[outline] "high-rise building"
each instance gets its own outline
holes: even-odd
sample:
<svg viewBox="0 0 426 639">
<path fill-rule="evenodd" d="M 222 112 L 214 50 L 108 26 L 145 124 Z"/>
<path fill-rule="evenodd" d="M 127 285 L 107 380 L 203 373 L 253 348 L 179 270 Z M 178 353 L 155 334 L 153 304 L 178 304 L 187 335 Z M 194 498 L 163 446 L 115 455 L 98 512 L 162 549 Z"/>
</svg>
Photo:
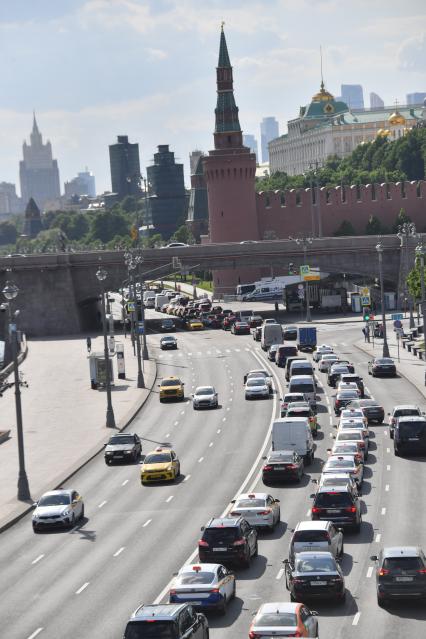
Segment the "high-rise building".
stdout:
<svg viewBox="0 0 426 639">
<path fill-rule="evenodd" d="M 17 196 L 15 184 L 11 183 L 4 182 L 0 182 L 0 217 L 7 216 L 18 213 L 22 213 L 23 207 L 22 200 Z"/>
<path fill-rule="evenodd" d="M 360 109 L 364 108 L 363 88 L 362 85 L 357 85 L 341 84 L 341 97 L 342 101 L 348 105 L 350 109 Z"/>
<path fill-rule="evenodd" d="M 262 163 L 269 162 L 269 151 L 268 146 L 269 142 L 279 136 L 279 125 L 277 120 L 273 117 L 264 117 L 260 125 L 261 135 L 261 141 Z"/>
<path fill-rule="evenodd" d="M 208 230 L 208 207 L 207 188 L 204 176 L 202 161 L 202 154 L 198 159 L 197 165 L 191 175 L 191 188 L 188 209 L 188 215 L 186 223 L 192 233 L 198 242 L 201 235 L 207 234 Z"/>
<path fill-rule="evenodd" d="M 373 109 L 383 109 L 384 107 L 384 102 L 379 95 L 373 92 L 370 92 L 370 108 Z"/>
<path fill-rule="evenodd" d="M 29 146 L 24 140 L 23 147 L 23 159 L 20 163 L 20 174 L 21 196 L 25 206 L 32 197 L 40 209 L 43 209 L 47 203 L 59 199 L 60 195 L 60 190 L 59 173 L 57 161 L 52 158 L 52 149 L 50 141 L 43 144 L 42 137 L 37 124 L 35 115 L 34 113 L 32 131 L 30 135 L 30 142 Z"/>
<path fill-rule="evenodd" d="M 258 159 L 258 144 L 256 139 L 254 135 L 250 134 L 244 134 L 243 137 L 243 144 L 248 147 L 249 147 L 250 151 L 255 154 L 257 159 Z"/>
<path fill-rule="evenodd" d="M 179 227 L 185 223 L 187 210 L 187 198 L 185 189 L 183 165 L 175 162 L 174 153 L 169 150 L 169 145 L 158 145 L 158 152 L 154 154 L 154 164 L 147 167 L 147 174 L 149 189 L 149 210 L 154 233 L 159 233 L 167 240 Z"/>
<path fill-rule="evenodd" d="M 139 151 L 139 147 L 137 143 L 129 143 L 127 135 L 119 135 L 115 144 L 109 146 L 112 192 L 118 196 L 119 201 L 129 195 L 136 196 L 140 194 L 140 182 L 141 176 L 140 172 Z"/>
<path fill-rule="evenodd" d="M 65 197 L 70 198 L 75 195 L 80 196 L 86 195 L 90 197 L 96 197 L 95 179 L 94 175 L 86 169 L 84 172 L 79 172 L 77 176 L 68 182 L 65 182 L 64 187 Z"/>
<path fill-rule="evenodd" d="M 424 101 L 426 98 L 426 92 L 415 92 L 406 95 L 407 105 L 423 105 Z"/>
<path fill-rule="evenodd" d="M 204 156 L 203 155 L 203 153 L 200 149 L 196 149 L 191 152 L 189 157 L 190 165 L 190 174 L 191 176 L 195 174 L 199 161 L 200 157 Z"/>
</svg>

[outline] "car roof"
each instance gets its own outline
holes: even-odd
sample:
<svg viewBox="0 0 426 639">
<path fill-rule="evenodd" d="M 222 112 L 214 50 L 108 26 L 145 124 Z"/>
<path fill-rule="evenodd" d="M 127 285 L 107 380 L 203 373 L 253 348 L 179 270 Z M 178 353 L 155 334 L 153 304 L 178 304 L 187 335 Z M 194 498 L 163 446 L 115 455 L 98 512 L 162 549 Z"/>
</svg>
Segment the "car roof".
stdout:
<svg viewBox="0 0 426 639">
<path fill-rule="evenodd" d="M 299 382 L 312 382 L 314 378 L 313 379 L 313 375 L 292 375 L 290 381 L 296 380 Z"/>
<path fill-rule="evenodd" d="M 270 461 L 281 460 L 285 458 L 283 457 L 293 456 L 297 454 L 292 448 L 288 450 L 271 451 L 267 458 L 269 462 Z"/>
<path fill-rule="evenodd" d="M 308 520 L 300 522 L 296 525 L 295 531 L 312 530 L 326 530 L 330 522 L 322 520 L 324 521 L 319 520 L 313 521 Z"/>
<path fill-rule="evenodd" d="M 405 423 L 413 422 L 417 422 L 421 421 L 426 422 L 426 418 L 422 416 L 410 415 L 412 416 L 402 416 L 398 418 L 398 424 Z"/>
<path fill-rule="evenodd" d="M 420 548 L 415 546 L 396 546 L 392 547 L 383 547 L 382 552 L 384 558 L 397 557 L 405 556 L 410 557 L 414 556 L 417 557 L 420 555 Z"/>
<path fill-rule="evenodd" d="M 167 380 L 171 380 L 180 382 L 180 378 L 176 377 L 178 376 L 171 376 L 163 377 L 162 380 L 162 382 Z"/>
<path fill-rule="evenodd" d="M 237 501 L 241 499 L 265 499 L 268 497 L 268 493 L 258 492 L 260 493 L 244 493 L 240 494 L 237 498 Z"/>
<path fill-rule="evenodd" d="M 162 620 L 166 620 L 171 618 L 175 618 L 179 613 L 187 604 L 175 604 L 165 603 L 163 604 L 157 604 L 143 605 L 133 612 L 131 619 L 133 620 L 138 619 L 154 618 Z"/>
<path fill-rule="evenodd" d="M 158 446 L 156 449 L 149 451 L 146 455 L 147 458 L 149 455 L 158 453 L 175 452 L 171 447 L 166 446 L 162 445 L 164 446 Z"/>
<path fill-rule="evenodd" d="M 257 615 L 260 613 L 262 614 L 267 613 L 269 614 L 274 613 L 297 613 L 298 609 L 302 604 L 295 602 L 281 602 L 270 602 L 262 604 L 258 610 Z"/>
<path fill-rule="evenodd" d="M 209 563 L 198 563 L 194 564 L 189 564 L 185 565 L 180 569 L 178 574 L 195 572 L 194 568 L 199 568 L 198 572 L 217 572 L 218 568 L 222 566 L 221 564 Z"/>
<path fill-rule="evenodd" d="M 111 437 L 118 438 L 123 437 L 134 436 L 135 434 L 131 432 L 122 432 L 120 433 L 112 434 Z"/>
<path fill-rule="evenodd" d="M 419 406 L 414 404 L 404 404 L 402 405 L 398 405 L 394 406 L 393 411 L 407 409 L 413 409 L 420 410 Z"/>
<path fill-rule="evenodd" d="M 57 489 L 55 490 L 54 490 L 43 493 L 42 497 L 44 497 L 54 495 L 64 495 L 64 494 L 68 495 L 73 492 L 73 489 Z"/>
<path fill-rule="evenodd" d="M 214 387 L 211 385 L 207 385 L 203 386 L 199 386 L 195 389 L 195 393 L 197 393 L 197 391 L 209 389 L 210 391 L 210 389 L 214 390 Z"/>
<path fill-rule="evenodd" d="M 333 486 L 333 485 L 324 486 L 320 486 L 316 494 L 320 493 L 341 492 L 350 492 L 350 485 L 348 480 L 348 484 L 342 486 L 342 485 Z"/>
<path fill-rule="evenodd" d="M 331 552 L 327 551 L 302 551 L 304 552 L 297 553 L 296 552 L 295 557 L 299 559 L 320 558 L 332 557 L 330 558 L 334 559 L 334 558 Z"/>
</svg>

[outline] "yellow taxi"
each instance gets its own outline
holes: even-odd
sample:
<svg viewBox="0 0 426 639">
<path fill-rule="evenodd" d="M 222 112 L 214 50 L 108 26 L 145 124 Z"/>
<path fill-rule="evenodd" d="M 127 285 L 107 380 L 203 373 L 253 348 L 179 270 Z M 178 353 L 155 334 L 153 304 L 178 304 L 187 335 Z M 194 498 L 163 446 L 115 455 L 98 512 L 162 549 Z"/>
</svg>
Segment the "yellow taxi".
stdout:
<svg viewBox="0 0 426 639">
<path fill-rule="evenodd" d="M 159 385 L 159 398 L 161 402 L 168 400 L 173 400 L 184 401 L 184 384 L 177 376 L 171 376 L 163 379 Z"/>
<path fill-rule="evenodd" d="M 141 471 L 141 485 L 151 482 L 168 481 L 174 481 L 180 474 L 180 462 L 175 451 L 169 446 L 162 444 L 153 451 L 147 454 L 142 462 Z"/>
<path fill-rule="evenodd" d="M 190 319 L 188 323 L 188 329 L 192 331 L 201 330 L 205 329 L 204 328 L 204 325 L 200 320 L 196 319 Z"/>
</svg>

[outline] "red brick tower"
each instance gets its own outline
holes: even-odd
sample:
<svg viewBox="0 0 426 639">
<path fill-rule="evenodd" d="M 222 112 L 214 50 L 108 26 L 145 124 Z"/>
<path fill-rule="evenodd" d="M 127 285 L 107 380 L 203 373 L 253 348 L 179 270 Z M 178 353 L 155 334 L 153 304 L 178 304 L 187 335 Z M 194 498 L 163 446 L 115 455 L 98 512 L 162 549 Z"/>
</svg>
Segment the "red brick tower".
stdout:
<svg viewBox="0 0 426 639">
<path fill-rule="evenodd" d="M 215 149 L 203 158 L 203 168 L 208 190 L 209 232 L 210 242 L 236 242 L 259 239 L 259 233 L 256 207 L 255 186 L 256 156 L 242 143 L 242 131 L 239 123 L 238 108 L 235 103 L 233 88 L 233 75 L 222 25 L 220 40 L 220 46 L 218 66 L 216 70 L 217 78 L 217 105 L 215 111 L 215 124 L 214 141 Z M 241 268 L 213 272 L 215 291 L 232 292 L 237 283 L 248 283 L 259 277 L 259 269 Z"/>
</svg>

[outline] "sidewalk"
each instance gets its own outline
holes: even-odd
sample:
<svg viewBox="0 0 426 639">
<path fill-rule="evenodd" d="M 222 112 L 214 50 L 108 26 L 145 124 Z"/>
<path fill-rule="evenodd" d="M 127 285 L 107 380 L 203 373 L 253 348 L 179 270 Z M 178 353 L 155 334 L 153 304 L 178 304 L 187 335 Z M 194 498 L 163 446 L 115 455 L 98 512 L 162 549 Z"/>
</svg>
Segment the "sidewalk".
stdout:
<svg viewBox="0 0 426 639">
<path fill-rule="evenodd" d="M 387 322 L 387 339 L 390 353 L 390 357 L 394 359 L 397 368 L 397 372 L 403 376 L 418 389 L 421 394 L 426 398 L 425 373 L 426 367 L 426 363 L 413 355 L 402 347 L 402 343 L 400 341 L 399 354 L 399 362 L 398 359 L 398 350 L 396 336 L 392 326 L 392 322 Z M 373 342 L 369 343 L 364 342 L 364 339 L 355 342 L 355 346 L 361 350 L 372 356 L 378 357 L 382 356 L 383 344 L 383 339 L 375 338 L 373 347 Z M 404 332 L 408 332 L 408 320 L 403 321 Z"/>
<path fill-rule="evenodd" d="M 66 336 L 61 339 L 39 339 L 28 342 L 28 356 L 19 368 L 29 388 L 21 388 L 26 467 L 32 498 L 36 499 L 45 491 L 57 487 L 82 466 L 101 449 L 112 433 L 105 426 L 106 404 L 106 392 L 91 389 L 85 337 Z M 16 430 L 15 397 L 13 387 L 0 398 L 0 430 L 11 430 L 10 439 L 0 445 L 0 530 L 29 509 L 29 504 L 17 501 L 18 456 Z M 137 360 L 133 354 L 130 339 L 118 334 L 115 340 L 125 343 L 126 380 L 117 379 L 116 361 L 113 357 L 114 375 L 114 385 L 112 391 L 112 401 L 117 429 L 122 430 L 139 410 L 148 397 L 156 376 L 156 366 L 153 360 L 144 362 L 145 389 L 137 389 Z M 92 337 L 92 352 L 103 352 L 103 337 Z"/>
</svg>

